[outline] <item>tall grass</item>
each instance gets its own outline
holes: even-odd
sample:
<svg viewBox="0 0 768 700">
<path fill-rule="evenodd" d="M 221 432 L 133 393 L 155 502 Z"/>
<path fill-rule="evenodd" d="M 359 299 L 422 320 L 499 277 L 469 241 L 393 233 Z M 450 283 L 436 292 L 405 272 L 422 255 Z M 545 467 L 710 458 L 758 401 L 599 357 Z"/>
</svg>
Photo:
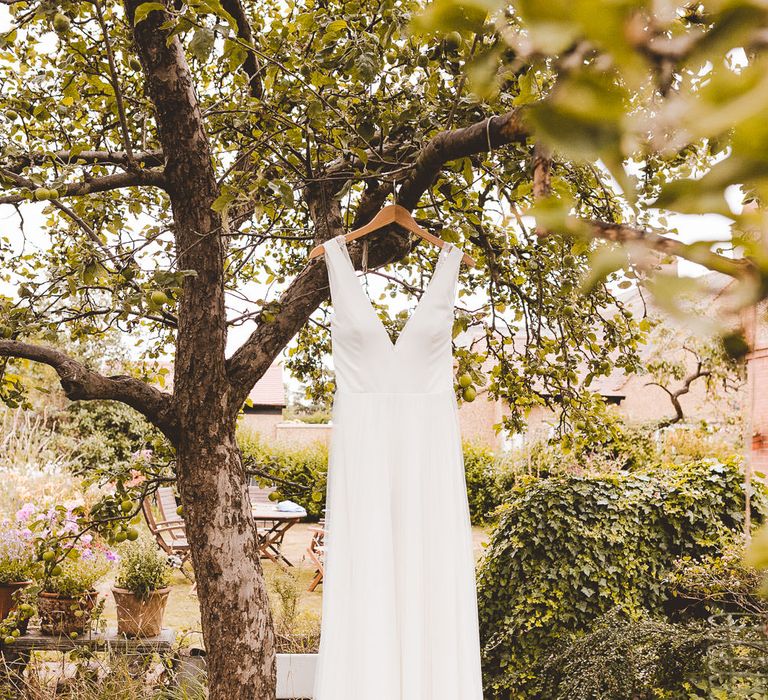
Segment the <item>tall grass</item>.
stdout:
<svg viewBox="0 0 768 700">
<path fill-rule="evenodd" d="M 318 614 L 305 610 L 301 610 L 300 603 L 303 590 L 296 573 L 278 566 L 269 577 L 269 584 L 271 591 L 271 599 L 278 652 L 283 653 L 313 653 L 319 651 L 320 621 Z"/>
<path fill-rule="evenodd" d="M 139 659 L 116 654 L 106 654 L 100 657 L 95 655 L 75 660 L 47 661 L 42 657 L 34 657 L 23 676 L 11 676 L 0 684 L 0 700 L 99 700 L 204 700 L 207 696 L 203 680 L 183 680 L 174 672 L 157 663 L 142 667 L 136 663 Z"/>
</svg>

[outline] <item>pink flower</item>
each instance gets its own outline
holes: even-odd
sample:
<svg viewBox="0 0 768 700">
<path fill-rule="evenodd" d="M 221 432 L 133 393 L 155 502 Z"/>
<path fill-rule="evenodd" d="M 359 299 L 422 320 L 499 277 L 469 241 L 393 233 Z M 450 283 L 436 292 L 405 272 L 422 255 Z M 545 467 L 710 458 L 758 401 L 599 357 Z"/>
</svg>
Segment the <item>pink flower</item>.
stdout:
<svg viewBox="0 0 768 700">
<path fill-rule="evenodd" d="M 105 556 L 108 561 L 114 562 L 118 560 L 119 559 L 118 555 L 114 552 L 110 550 L 105 550 Z"/>
<path fill-rule="evenodd" d="M 85 534 L 81 539 L 81 542 L 84 547 L 89 547 L 93 540 L 93 536 L 89 534 Z"/>
<path fill-rule="evenodd" d="M 77 532 L 78 528 L 77 519 L 73 515 L 71 510 L 66 513 L 61 531 L 63 533 L 73 533 Z"/>
<path fill-rule="evenodd" d="M 16 520 L 19 522 L 25 522 L 36 513 L 36 509 L 34 505 L 30 503 L 27 503 L 20 509 L 16 513 Z"/>
<path fill-rule="evenodd" d="M 131 469 L 131 479 L 125 483 L 125 487 L 129 488 L 133 488 L 137 486 L 146 481 L 146 476 L 141 472 L 137 470 Z"/>
</svg>

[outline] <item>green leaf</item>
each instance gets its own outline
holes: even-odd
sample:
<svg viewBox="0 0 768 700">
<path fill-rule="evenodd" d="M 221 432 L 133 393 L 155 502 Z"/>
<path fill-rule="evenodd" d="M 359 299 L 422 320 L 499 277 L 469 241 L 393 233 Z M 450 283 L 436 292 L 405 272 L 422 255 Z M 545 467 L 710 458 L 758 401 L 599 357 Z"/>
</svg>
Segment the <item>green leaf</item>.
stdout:
<svg viewBox="0 0 768 700">
<path fill-rule="evenodd" d="M 197 60 L 204 64 L 208 60 L 215 42 L 215 34 L 212 29 L 205 27 L 200 27 L 195 32 L 189 46 L 190 51 Z"/>
<path fill-rule="evenodd" d="M 223 188 L 222 194 L 215 200 L 211 206 L 212 211 L 222 214 L 236 198 L 236 196 L 234 192 L 228 188 Z"/>
<path fill-rule="evenodd" d="M 338 19 L 328 24 L 326 28 L 326 32 L 338 32 L 348 27 L 347 21 L 342 19 Z"/>
<path fill-rule="evenodd" d="M 437 0 L 426 7 L 413 21 L 413 28 L 428 33 L 447 33 L 455 31 L 475 33 L 481 32 L 489 13 L 498 7 L 497 2 L 480 0 Z"/>
<path fill-rule="evenodd" d="M 607 276 L 616 271 L 624 267 L 628 264 L 628 259 L 627 252 L 622 246 L 607 243 L 597 248 L 590 258 L 590 268 L 581 285 L 580 292 L 584 294 L 591 292 L 599 284 L 604 281 Z"/>
<path fill-rule="evenodd" d="M 134 16 L 134 26 L 145 20 L 150 13 L 154 11 L 160 11 L 165 12 L 166 8 L 164 4 L 159 2 L 145 2 L 137 7 Z"/>
<path fill-rule="evenodd" d="M 232 15 L 225 9 L 223 7 L 220 0 L 195 0 L 190 4 L 202 13 L 210 13 L 224 20 L 236 34 L 238 31 L 238 26 L 236 21 Z"/>
</svg>

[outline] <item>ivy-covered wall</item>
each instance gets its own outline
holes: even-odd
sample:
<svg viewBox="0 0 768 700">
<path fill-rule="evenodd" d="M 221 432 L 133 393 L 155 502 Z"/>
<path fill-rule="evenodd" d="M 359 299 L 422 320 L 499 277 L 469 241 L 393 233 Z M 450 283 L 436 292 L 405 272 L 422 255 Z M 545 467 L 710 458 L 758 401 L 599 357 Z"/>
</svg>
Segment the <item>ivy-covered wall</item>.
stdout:
<svg viewBox="0 0 768 700">
<path fill-rule="evenodd" d="M 682 466 L 669 465 L 644 472 L 621 472 L 597 476 L 562 476 L 522 481 L 508 494 L 478 573 L 478 591 L 487 699 L 541 697 L 536 694 L 536 667 L 559 640 L 574 632 L 585 631 L 600 616 L 619 605 L 630 618 L 663 611 L 671 593 L 666 578 L 676 558 L 687 555 L 694 557 L 719 550 L 722 542 L 742 527 L 745 504 L 741 468 L 736 461 L 703 460 Z"/>
</svg>

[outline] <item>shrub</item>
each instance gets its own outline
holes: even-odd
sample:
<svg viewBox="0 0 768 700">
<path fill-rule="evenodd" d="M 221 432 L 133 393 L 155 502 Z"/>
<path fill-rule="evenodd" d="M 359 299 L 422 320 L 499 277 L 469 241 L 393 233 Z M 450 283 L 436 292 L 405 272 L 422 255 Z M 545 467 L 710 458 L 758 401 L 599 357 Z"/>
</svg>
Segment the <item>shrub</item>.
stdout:
<svg viewBox="0 0 768 700">
<path fill-rule="evenodd" d="M 146 599 L 151 592 L 164 588 L 170 584 L 170 568 L 167 555 L 160 551 L 155 542 L 147 537 L 125 545 L 121 552 L 117 581 L 117 586 L 128 590 L 140 599 Z"/>
<path fill-rule="evenodd" d="M 134 452 L 143 448 L 150 441 L 157 437 L 157 432 L 143 417 L 130 407 L 118 402 L 95 401 L 91 402 L 73 402 L 59 417 L 61 435 L 60 445 L 70 447 L 80 469 L 85 469 L 130 461 Z"/>
<path fill-rule="evenodd" d="M 628 426 L 615 417 L 612 413 L 608 413 L 605 420 L 610 428 L 605 435 L 596 436 L 594 430 L 575 432 L 568 435 L 567 444 L 556 440 L 541 439 L 512 450 L 499 458 L 496 465 L 497 479 L 497 488 L 500 494 L 506 493 L 528 477 L 544 478 L 566 474 L 578 475 L 599 474 L 615 471 L 627 471 L 640 470 L 659 465 L 660 461 L 653 437 L 653 431 L 641 426 Z"/>
<path fill-rule="evenodd" d="M 320 633 L 320 616 L 314 611 L 300 609 L 301 598 L 306 585 L 295 572 L 277 566 L 269 578 L 270 588 L 273 594 L 272 603 L 277 648 L 279 653 L 316 653 L 319 647 Z"/>
<path fill-rule="evenodd" d="M 676 424 L 668 427 L 661 431 L 660 440 L 660 451 L 665 461 L 683 463 L 698 459 L 715 457 L 721 459 L 726 459 L 731 455 L 739 452 L 743 445 L 743 419 L 741 415 L 736 419 L 728 419 L 728 425 L 712 424 L 703 421 L 695 425 L 682 425 Z"/>
<path fill-rule="evenodd" d="M 537 696 L 549 700 L 652 700 L 656 698 L 693 698 L 703 672 L 709 632 L 701 625 L 681 625 L 645 618 L 634 621 L 626 619 L 619 610 L 615 610 L 599 620 L 588 634 L 573 637 L 543 662 L 538 670 Z"/>
<path fill-rule="evenodd" d="M 721 553 L 714 555 L 707 555 L 697 559 L 682 559 L 677 561 L 669 577 L 669 585 L 679 607 L 684 609 L 687 615 L 694 614 L 704 617 L 714 614 L 731 612 L 764 615 L 768 612 L 768 600 L 760 594 L 763 578 L 762 573 L 744 562 L 744 538 L 740 537 L 735 541 L 728 544 Z"/>
<path fill-rule="evenodd" d="M 493 452 L 481 446 L 465 442 L 463 451 L 464 455 L 465 475 L 469 507 L 472 524 L 478 525 L 488 521 L 500 501 L 497 485 L 496 461 Z"/>
<path fill-rule="evenodd" d="M 678 557 L 697 557 L 717 551 L 724 539 L 742 527 L 745 501 L 740 466 L 736 461 L 703 460 L 683 467 L 671 465 L 649 471 L 584 477 L 568 475 L 543 480 L 531 479 L 515 488 L 500 510 L 500 518 L 478 573 L 478 597 L 488 697 L 531 697 L 532 666 L 552 644 L 574 632 L 586 631 L 594 620 L 619 604 L 631 616 L 660 612 L 671 594 L 665 579 Z"/>
</svg>

